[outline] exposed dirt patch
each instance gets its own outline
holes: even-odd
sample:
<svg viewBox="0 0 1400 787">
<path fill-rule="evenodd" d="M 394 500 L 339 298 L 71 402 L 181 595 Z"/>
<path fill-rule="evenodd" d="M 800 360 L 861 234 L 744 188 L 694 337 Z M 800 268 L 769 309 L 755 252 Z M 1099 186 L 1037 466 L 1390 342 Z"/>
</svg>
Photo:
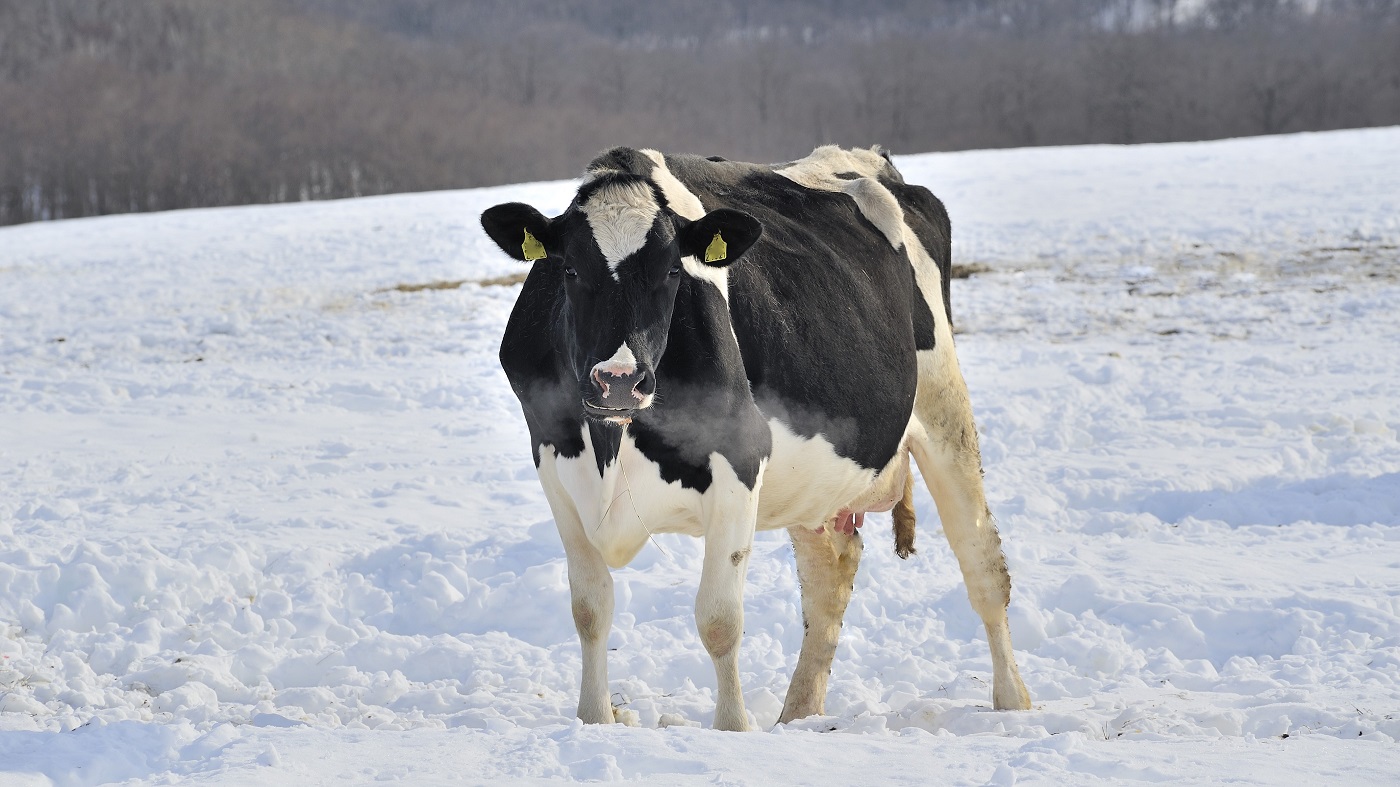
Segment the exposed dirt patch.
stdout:
<svg viewBox="0 0 1400 787">
<path fill-rule="evenodd" d="M 528 271 L 509 275 L 482 279 L 443 280 L 421 283 L 403 283 L 392 286 L 375 290 L 376 293 L 391 292 L 401 292 L 412 293 L 433 290 L 443 290 L 458 289 L 468 284 L 475 284 L 482 287 L 491 286 L 511 286 L 523 283 L 528 275 Z"/>
<path fill-rule="evenodd" d="M 992 268 L 987 265 L 979 263 L 972 263 L 962 264 L 954 263 L 951 267 L 951 271 L 950 275 L 952 279 L 967 279 L 974 275 L 991 272 Z"/>
<path fill-rule="evenodd" d="M 528 275 L 528 271 L 523 271 L 518 273 L 479 280 L 475 282 L 481 286 L 510 286 L 523 283 L 526 279 Z"/>
<path fill-rule="evenodd" d="M 411 284 L 399 284 L 391 287 L 378 289 L 374 292 L 387 292 L 394 291 L 410 293 L 419 292 L 427 290 L 438 290 L 457 289 L 466 284 L 469 280 L 455 280 L 451 281 L 439 281 Z"/>
</svg>

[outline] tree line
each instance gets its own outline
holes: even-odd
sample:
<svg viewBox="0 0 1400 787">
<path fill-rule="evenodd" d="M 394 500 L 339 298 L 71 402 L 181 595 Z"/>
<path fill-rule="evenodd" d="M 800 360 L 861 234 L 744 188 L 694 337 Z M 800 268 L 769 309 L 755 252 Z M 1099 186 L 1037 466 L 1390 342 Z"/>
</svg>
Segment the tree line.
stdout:
<svg viewBox="0 0 1400 787">
<path fill-rule="evenodd" d="M 1139 143 L 1400 124 L 1400 0 L 953 0 L 650 0 L 236 0 L 0 0 L 0 224 L 174 208 L 308 200 L 571 177 L 599 150 L 621 143 L 769 162 L 797 158 L 818 144 L 884 145 L 898 152 L 1085 143 Z"/>
</svg>

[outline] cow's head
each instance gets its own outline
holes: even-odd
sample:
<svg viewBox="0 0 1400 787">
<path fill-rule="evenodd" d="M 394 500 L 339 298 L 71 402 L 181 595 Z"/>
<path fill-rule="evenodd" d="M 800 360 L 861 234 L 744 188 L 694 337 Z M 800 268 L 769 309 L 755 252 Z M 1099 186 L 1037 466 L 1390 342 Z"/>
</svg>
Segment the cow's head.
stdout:
<svg viewBox="0 0 1400 787">
<path fill-rule="evenodd" d="M 657 388 L 656 369 L 667 346 L 678 287 L 686 277 L 713 278 L 706 271 L 721 269 L 736 261 L 761 235 L 761 225 L 748 214 L 720 208 L 692 222 L 674 213 L 651 180 L 629 174 L 611 172 L 597 175 L 583 185 L 567 211 L 549 220 L 528 204 L 508 203 L 489 208 L 481 217 L 485 232 L 510 256 L 561 270 L 569 357 L 579 384 L 583 412 L 593 418 L 624 421 L 653 404 Z"/>
</svg>

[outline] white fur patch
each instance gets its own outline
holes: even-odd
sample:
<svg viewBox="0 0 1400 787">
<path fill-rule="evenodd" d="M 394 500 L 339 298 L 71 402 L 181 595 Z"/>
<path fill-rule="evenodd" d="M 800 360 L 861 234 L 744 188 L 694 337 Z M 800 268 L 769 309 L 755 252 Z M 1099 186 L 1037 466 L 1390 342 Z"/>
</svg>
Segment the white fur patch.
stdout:
<svg viewBox="0 0 1400 787">
<path fill-rule="evenodd" d="M 628 343 L 624 342 L 613 355 L 607 360 L 594 365 L 594 370 L 615 375 L 625 375 L 635 373 L 637 365 L 637 360 Z"/>
<path fill-rule="evenodd" d="M 902 208 L 892 193 L 875 178 L 889 165 L 880 154 L 872 150 L 845 150 L 833 145 L 818 147 L 808 156 L 777 172 L 808 188 L 844 193 L 852 197 L 863 216 L 878 228 L 895 249 L 904 248 L 915 271 L 917 284 L 934 315 L 937 347 L 952 350 L 953 342 L 942 299 L 941 276 L 937 265 L 904 219 Z M 855 172 L 863 177 L 849 180 L 836 177 L 836 173 Z"/>
<path fill-rule="evenodd" d="M 855 201 L 863 216 L 878 228 L 896 250 L 903 245 L 906 229 L 902 209 L 892 193 L 877 178 L 889 168 L 888 162 L 874 150 L 845 150 L 833 145 L 818 147 L 808 156 L 776 172 L 799 184 L 816 190 L 845 193 Z M 836 173 L 855 173 L 861 177 L 853 179 L 838 178 Z"/>
<path fill-rule="evenodd" d="M 630 562 L 654 533 L 677 533 L 704 537 L 708 527 L 731 524 L 738 526 L 742 517 L 753 517 L 753 494 L 738 478 L 730 463 L 716 452 L 709 457 L 713 482 L 703 495 L 676 482 L 668 482 L 661 478 L 659 466 L 641 454 L 630 434 L 623 434 L 618 457 L 599 474 L 589 432 L 586 426 L 582 430 L 585 449 L 577 458 L 564 458 L 546 444 L 540 447 L 542 481 L 552 476 L 575 507 L 588 540 L 598 549 L 607 564 L 616 569 Z"/>
<path fill-rule="evenodd" d="M 860 178 L 845 182 L 842 191 L 853 198 L 862 214 L 883 233 L 894 248 L 899 249 L 903 245 L 906 229 L 902 208 L 890 190 L 877 181 L 869 178 Z"/>
<path fill-rule="evenodd" d="M 692 277 L 712 283 L 728 301 L 727 268 L 715 267 L 701 262 L 694 255 L 682 257 L 682 266 Z"/>
<path fill-rule="evenodd" d="M 698 197 L 676 178 L 666 165 L 663 155 L 657 151 L 648 149 L 641 152 L 653 160 L 656 167 L 651 174 L 651 178 L 660 188 L 672 210 L 682 217 L 692 221 L 702 218 L 706 212 Z M 694 256 L 682 257 L 682 265 L 688 274 L 695 278 L 710 282 L 716 286 L 727 302 L 728 298 L 727 269 L 706 265 Z"/>
<path fill-rule="evenodd" d="M 765 473 L 758 520 L 758 530 L 765 530 L 801 526 L 815 529 L 823 526 L 841 510 L 866 511 L 887 509 L 902 491 L 903 473 L 907 471 L 907 455 L 905 449 L 898 450 L 888 466 L 877 473 L 837 454 L 831 444 L 821 433 L 811 438 L 800 437 L 778 419 L 771 417 L 772 451 Z"/>
<path fill-rule="evenodd" d="M 842 191 L 845 180 L 836 177 L 836 173 L 852 172 L 867 178 L 877 178 L 889 165 L 883 156 L 873 150 L 856 149 L 846 150 L 834 145 L 817 147 L 810 155 L 776 171 L 781 175 L 809 188 L 827 191 Z"/>
<path fill-rule="evenodd" d="M 608 264 L 614 279 L 618 278 L 617 268 L 622 261 L 643 247 L 660 209 L 650 189 L 641 183 L 619 183 L 606 186 L 594 193 L 580 209 L 585 214 L 599 248 Z"/>
<path fill-rule="evenodd" d="M 645 149 L 640 152 L 652 159 L 656 167 L 650 177 L 660 188 L 672 210 L 678 215 L 692 221 L 702 218 L 706 212 L 698 197 L 692 192 L 671 173 L 665 162 L 663 154 L 655 150 Z"/>
<path fill-rule="evenodd" d="M 935 323 L 935 352 L 953 359 L 954 366 L 956 366 L 952 328 L 948 320 L 942 294 L 942 276 L 939 268 L 912 229 L 906 223 L 903 227 L 904 241 L 903 246 L 914 269 L 916 285 L 930 307 Z"/>
</svg>

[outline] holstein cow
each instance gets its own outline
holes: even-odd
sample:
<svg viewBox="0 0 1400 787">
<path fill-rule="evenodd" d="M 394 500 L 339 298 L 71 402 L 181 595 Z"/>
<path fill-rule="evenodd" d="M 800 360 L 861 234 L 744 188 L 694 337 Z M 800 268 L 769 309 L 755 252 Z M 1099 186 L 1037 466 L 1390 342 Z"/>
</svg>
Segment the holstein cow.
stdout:
<svg viewBox="0 0 1400 787">
<path fill-rule="evenodd" d="M 718 687 L 715 728 L 747 729 L 736 656 L 743 627 L 743 587 L 754 531 L 786 528 L 795 547 L 804 623 L 802 648 L 780 720 L 822 714 L 831 662 L 862 549 L 858 528 L 865 512 L 897 509 L 896 546 L 902 557 L 911 550 L 910 453 L 926 479 L 991 647 L 995 708 L 1027 709 L 1030 701 L 1015 664 L 1006 616 L 1010 583 L 1000 541 L 984 499 L 978 443 L 966 388 L 955 357 L 949 310 L 950 230 L 946 210 L 929 190 L 906 183 L 882 151 L 826 147 L 795 163 L 770 166 L 618 147 L 593 160 L 569 209 L 552 219 L 521 203 L 498 204 L 481 215 L 485 231 L 509 256 L 534 263 L 506 327 L 499 356 L 528 423 L 538 473 L 565 547 L 583 673 L 578 715 L 584 722 L 613 723 L 605 660 L 615 600 L 610 570 L 627 564 L 655 532 L 703 535 L 706 547 L 694 611 L 700 638 L 714 661 Z"/>
</svg>

